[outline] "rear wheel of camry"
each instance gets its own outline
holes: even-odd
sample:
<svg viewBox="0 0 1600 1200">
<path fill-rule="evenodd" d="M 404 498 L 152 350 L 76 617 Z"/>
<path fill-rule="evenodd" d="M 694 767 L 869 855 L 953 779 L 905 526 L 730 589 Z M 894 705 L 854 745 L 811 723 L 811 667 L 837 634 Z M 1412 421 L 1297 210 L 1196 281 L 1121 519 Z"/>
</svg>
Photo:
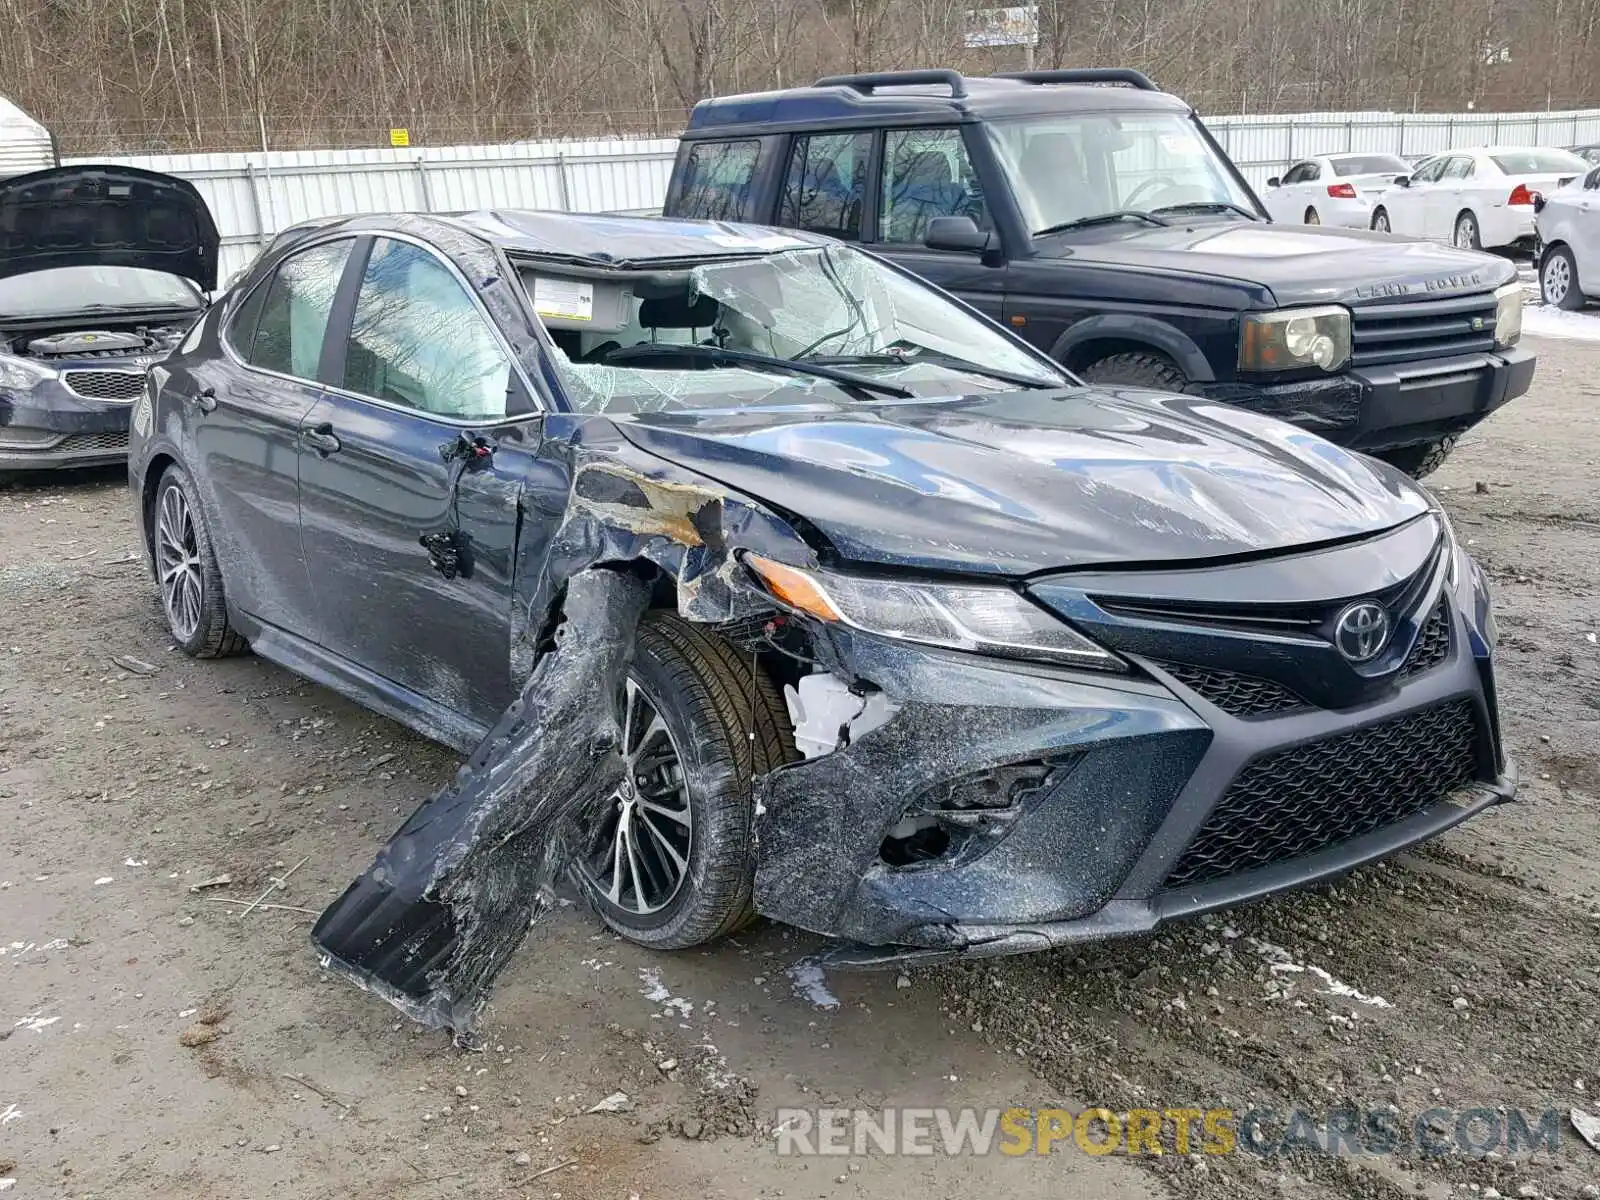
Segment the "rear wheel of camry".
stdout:
<svg viewBox="0 0 1600 1200">
<path fill-rule="evenodd" d="M 1564 245 L 1558 245 L 1546 251 L 1540 270 L 1540 282 L 1542 295 L 1545 303 L 1570 311 L 1581 309 L 1585 304 L 1585 297 L 1579 286 L 1576 261 L 1569 248 Z"/>
<path fill-rule="evenodd" d="M 1475 215 L 1469 211 L 1463 211 L 1458 216 L 1454 227 L 1453 244 L 1456 248 L 1481 250 L 1482 246 L 1479 228 Z"/>
<path fill-rule="evenodd" d="M 1090 364 L 1077 372 L 1084 379 L 1091 382 L 1126 385 L 1181 393 L 1187 385 L 1188 379 L 1181 369 L 1164 356 L 1152 353 L 1123 353 L 1110 356 Z"/>
<path fill-rule="evenodd" d="M 1391 225 L 1389 215 L 1385 209 L 1380 208 L 1373 215 L 1371 228 L 1375 231 L 1387 233 L 1391 233 Z"/>
<path fill-rule="evenodd" d="M 248 648 L 246 641 L 229 627 L 222 581 L 196 492 L 186 472 L 173 465 L 167 469 L 157 488 L 151 529 L 159 596 L 169 632 L 182 651 L 195 658 L 214 658 L 240 653 Z"/>
<path fill-rule="evenodd" d="M 1309 207 L 1306 211 L 1304 217 L 1304 223 L 1313 226 L 1321 224 L 1320 216 L 1314 207 Z"/>
<path fill-rule="evenodd" d="M 1412 477 L 1419 479 L 1438 469 L 1451 453 L 1458 439 L 1458 435 L 1448 435 L 1435 441 L 1383 450 L 1376 453 L 1376 457 L 1405 472 Z"/>
<path fill-rule="evenodd" d="M 633 663 L 619 705 L 627 773 L 621 786 L 587 819 L 585 848 L 575 867 L 579 882 L 603 920 L 613 929 L 641 945 L 665 950 L 693 946 L 736 931 L 755 917 L 752 897 L 755 866 L 751 780 L 796 756 L 785 705 L 771 679 L 728 643 L 668 613 L 655 612 L 640 624 Z"/>
</svg>

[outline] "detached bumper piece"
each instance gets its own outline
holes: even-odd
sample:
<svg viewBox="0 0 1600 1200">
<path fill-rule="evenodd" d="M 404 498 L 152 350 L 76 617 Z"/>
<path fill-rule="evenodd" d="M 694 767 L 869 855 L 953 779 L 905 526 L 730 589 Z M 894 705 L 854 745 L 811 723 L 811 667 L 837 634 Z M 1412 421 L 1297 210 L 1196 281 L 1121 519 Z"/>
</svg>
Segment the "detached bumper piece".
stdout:
<svg viewBox="0 0 1600 1200">
<path fill-rule="evenodd" d="M 619 694 L 632 651 L 635 628 L 649 601 L 649 584 L 630 574 L 595 568 L 572 577 L 554 647 L 538 661 L 519 699 L 507 710 L 450 784 L 418 808 L 366 872 L 322 915 L 311 934 L 327 967 L 381 996 L 426 1027 L 451 1029 L 459 1041 L 469 1041 L 494 979 L 522 941 L 529 927 L 552 904 L 554 881 L 567 865 L 575 834 L 572 816 L 616 789 L 622 776 L 616 706 L 607 699 Z"/>
</svg>

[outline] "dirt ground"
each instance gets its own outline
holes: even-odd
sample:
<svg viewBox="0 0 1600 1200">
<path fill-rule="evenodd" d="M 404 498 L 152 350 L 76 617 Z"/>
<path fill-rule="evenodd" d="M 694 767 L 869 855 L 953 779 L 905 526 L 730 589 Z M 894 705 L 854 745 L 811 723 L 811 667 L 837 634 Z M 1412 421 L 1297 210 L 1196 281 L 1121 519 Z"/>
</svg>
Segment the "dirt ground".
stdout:
<svg viewBox="0 0 1600 1200">
<path fill-rule="evenodd" d="M 449 753 L 255 658 L 196 664 L 170 649 L 142 566 L 127 496 L 116 472 L 0 489 L 0 1174 L 16 1197 L 524 1197 L 611 1200 L 693 1197 L 1203 1197 L 1600 1196 L 1600 1159 L 1565 1124 L 1569 1106 L 1600 1110 L 1600 506 L 1600 342 L 1542 340 L 1535 389 L 1472 435 L 1432 482 L 1498 589 L 1503 722 L 1523 779 L 1519 803 L 1493 811 L 1420 851 L 1331 887 L 1172 927 L 1158 937 L 996 963 L 826 977 L 824 992 L 790 977 L 812 941 L 770 926 L 702 952 L 654 957 L 608 935 L 589 914 L 569 906 L 533 935 L 499 985 L 483 1052 L 464 1054 L 320 969 L 306 937 L 313 918 L 455 763 Z M 1560 1150 L 1530 1158 L 1115 1155 L 800 1158 L 776 1155 L 770 1127 L 778 1107 L 1051 1106 L 1393 1109 L 1405 1125 L 1429 1107 L 1561 1110 Z M 620 1091 L 622 1112 L 586 1111 Z M 248 912 L 276 876 L 285 884 Z"/>
</svg>

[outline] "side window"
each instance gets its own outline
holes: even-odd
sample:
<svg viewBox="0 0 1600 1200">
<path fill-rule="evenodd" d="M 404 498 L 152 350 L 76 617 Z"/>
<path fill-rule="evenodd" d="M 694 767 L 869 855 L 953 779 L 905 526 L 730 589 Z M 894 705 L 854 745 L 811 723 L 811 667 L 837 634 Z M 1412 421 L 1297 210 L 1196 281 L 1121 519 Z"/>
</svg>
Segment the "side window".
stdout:
<svg viewBox="0 0 1600 1200">
<path fill-rule="evenodd" d="M 1600 167 L 1598 167 L 1589 173 L 1583 185 L 1586 190 L 1593 190 L 1600 189 Z"/>
<path fill-rule="evenodd" d="M 1432 159 L 1422 166 L 1413 174 L 1413 181 L 1428 183 L 1437 181 L 1445 167 L 1450 160 L 1446 159 Z"/>
<path fill-rule="evenodd" d="M 471 419 L 496 419 L 506 416 L 512 366 L 487 322 L 457 277 L 434 254 L 410 243 L 381 238 L 375 242 L 358 293 L 344 368 L 343 387 L 350 391 L 434 415 Z"/>
<path fill-rule="evenodd" d="M 752 189 L 760 148 L 758 139 L 727 142 L 693 142 L 685 149 L 680 169 L 681 184 L 678 199 L 672 215 L 689 218 L 736 221 L 752 219 Z"/>
<path fill-rule="evenodd" d="M 1312 182 L 1320 179 L 1320 166 L 1315 163 L 1305 163 L 1302 168 L 1302 173 L 1300 177 L 1300 182 Z"/>
<path fill-rule="evenodd" d="M 268 279 L 259 283 L 236 305 L 224 331 L 223 336 L 235 353 L 245 360 L 249 360 L 262 309 L 272 281 Z"/>
<path fill-rule="evenodd" d="M 967 154 L 959 128 L 888 131 L 886 136 L 878 235 L 884 243 L 920 244 L 932 217 L 967 215 L 983 229 L 992 227 L 981 188 Z"/>
<path fill-rule="evenodd" d="M 1458 180 L 1470 178 L 1473 172 L 1473 162 L 1470 158 L 1458 156 L 1450 159 L 1442 174 L 1442 178 L 1446 180 Z"/>
<path fill-rule="evenodd" d="M 872 140 L 870 133 L 802 136 L 794 140 L 777 218 L 778 225 L 812 231 L 848 240 L 860 240 L 860 226 Z"/>
<path fill-rule="evenodd" d="M 1281 182 L 1285 185 L 1297 184 L 1307 181 L 1310 177 L 1308 173 L 1310 165 L 1305 163 L 1295 164 L 1284 176 Z"/>
<path fill-rule="evenodd" d="M 353 243 L 349 238 L 316 246 L 285 258 L 278 266 L 269 285 L 256 289 L 263 297 L 246 361 L 255 367 L 309 380 L 316 380 L 323 343 L 335 295 Z M 243 310 L 235 320 L 235 325 L 249 314 Z"/>
</svg>

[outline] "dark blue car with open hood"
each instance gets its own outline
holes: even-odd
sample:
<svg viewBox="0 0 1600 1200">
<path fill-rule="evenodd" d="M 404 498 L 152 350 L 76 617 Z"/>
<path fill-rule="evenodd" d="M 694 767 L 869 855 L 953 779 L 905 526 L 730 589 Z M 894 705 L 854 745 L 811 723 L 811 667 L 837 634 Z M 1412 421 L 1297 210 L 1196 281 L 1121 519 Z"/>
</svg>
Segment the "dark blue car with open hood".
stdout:
<svg viewBox="0 0 1600 1200">
<path fill-rule="evenodd" d="M 139 522 L 173 639 L 193 656 L 252 650 L 473 755 L 460 777 L 419 811 L 317 928 L 325 953 L 413 1012 L 458 1025 L 521 936 L 553 872 L 573 878 L 609 925 L 648 947 L 689 947 L 763 915 L 840 939 L 835 960 L 1002 954 L 1123 933 L 1333 876 L 1450 827 L 1513 793 L 1497 720 L 1487 585 L 1430 496 L 1399 471 L 1290 425 L 1205 397 L 1082 384 L 1008 331 L 891 263 L 823 237 L 717 223 L 480 211 L 459 216 L 363 216 L 291 232 L 208 312 L 135 408 L 130 469 Z"/>
</svg>

